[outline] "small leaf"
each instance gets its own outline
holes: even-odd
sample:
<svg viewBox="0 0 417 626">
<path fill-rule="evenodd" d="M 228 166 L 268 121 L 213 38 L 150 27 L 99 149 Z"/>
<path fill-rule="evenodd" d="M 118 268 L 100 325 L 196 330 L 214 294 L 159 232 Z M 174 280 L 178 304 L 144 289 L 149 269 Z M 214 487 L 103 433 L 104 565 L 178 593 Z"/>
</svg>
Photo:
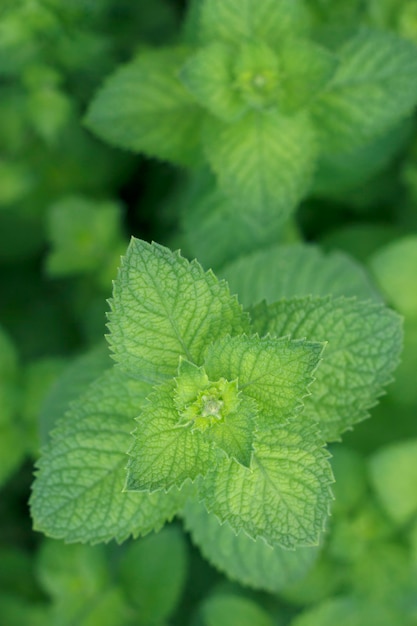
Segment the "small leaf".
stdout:
<svg viewBox="0 0 417 626">
<path fill-rule="evenodd" d="M 174 491 L 169 494 L 150 494 L 122 493 L 125 477 L 126 452 L 130 444 L 133 421 L 149 389 L 147 384 L 127 378 L 119 369 L 110 369 L 73 405 L 64 418 L 59 421 L 51 442 L 46 446 L 38 464 L 38 470 L 31 499 L 31 508 L 35 528 L 55 538 L 64 538 L 70 542 L 76 541 L 93 542 L 108 541 L 113 538 L 121 542 L 130 535 L 135 537 L 161 527 L 166 520 L 171 518 L 182 505 L 183 496 Z"/>
<path fill-rule="evenodd" d="M 292 112 L 309 104 L 312 99 L 325 87 L 332 77 L 337 67 L 337 57 L 325 48 L 306 39 L 297 39 L 286 39 L 280 44 L 279 57 L 283 75 L 283 83 L 281 97 L 279 102 L 281 110 L 285 112 Z"/>
<path fill-rule="evenodd" d="M 394 443 L 379 450 L 370 458 L 370 475 L 372 484 L 382 505 L 392 519 L 399 525 L 404 525 L 417 515 L 417 438 L 407 441 Z"/>
<path fill-rule="evenodd" d="M 208 510 L 213 513 L 223 522 L 228 521 L 235 532 L 243 531 L 254 539 L 262 538 L 271 545 L 292 549 L 303 546 L 317 546 L 325 526 L 331 500 L 330 484 L 333 480 L 327 452 L 323 446 L 316 424 L 303 417 L 299 417 L 281 426 L 275 426 L 267 431 L 257 432 L 250 470 L 232 461 L 224 460 L 199 483 L 199 492 Z"/>
<path fill-rule="evenodd" d="M 216 516 L 207 512 L 203 505 L 190 500 L 186 505 L 183 513 L 186 526 L 190 532 L 193 540 L 199 547 L 205 559 L 229 577 L 243 585 L 267 591 L 271 593 L 276 593 L 304 576 L 311 567 L 318 554 L 318 550 L 314 548 L 299 548 L 294 551 L 287 550 L 278 546 L 272 547 L 267 544 L 261 538 L 255 541 L 243 532 L 236 534 L 227 522 L 220 524 Z"/>
<path fill-rule="evenodd" d="M 135 376 L 154 383 L 176 375 L 180 356 L 197 364 L 201 364 L 204 351 L 208 343 L 230 333 L 235 334 L 243 332 L 248 328 L 248 319 L 235 298 L 230 295 L 227 285 L 223 280 L 219 282 L 212 272 L 205 273 L 196 260 L 191 263 L 162 246 L 132 239 L 115 282 L 110 317 L 110 343 L 116 359 L 121 366 Z"/>
<path fill-rule="evenodd" d="M 305 399 L 305 414 L 319 421 L 325 441 L 337 440 L 343 432 L 367 417 L 369 409 L 375 405 L 384 388 L 392 379 L 392 373 L 398 363 L 402 345 L 402 330 L 399 316 L 382 305 L 342 298 L 334 299 L 329 297 L 296 299 L 279 302 L 269 306 L 262 304 L 252 310 L 253 327 L 261 334 L 289 335 L 295 340 L 306 336 L 315 340 L 328 341 L 321 364 L 316 373 L 312 395 Z"/>
<path fill-rule="evenodd" d="M 273 303 L 280 299 L 312 295 L 317 296 L 355 296 L 364 299 L 370 299 L 380 302 L 382 298 L 361 265 L 345 254 L 338 252 L 324 253 L 316 246 L 298 243 L 286 245 L 274 245 L 269 248 L 242 257 L 231 263 L 224 266 L 218 273 L 227 280 L 233 293 L 239 294 L 239 301 L 246 307 L 252 306 L 263 300 Z"/>
<path fill-rule="evenodd" d="M 259 426 L 268 428 L 273 424 L 281 423 L 302 409 L 302 400 L 308 393 L 307 389 L 313 378 L 313 373 L 319 362 L 323 346 L 319 343 L 303 341 L 291 341 L 287 338 L 265 338 L 241 336 L 233 338 L 227 337 L 214 343 L 208 348 L 205 360 L 205 368 L 210 378 L 214 380 L 222 376 L 229 380 L 238 380 L 239 391 L 255 400 L 259 408 Z"/>
<path fill-rule="evenodd" d="M 241 596 L 230 593 L 217 593 L 204 601 L 201 610 L 204 626 L 229 626 L 232 624 L 239 624 L 239 626 L 274 626 L 274 622 L 271 617 L 267 612 L 252 600 Z"/>
<path fill-rule="evenodd" d="M 333 626 L 336 624 L 339 626 L 367 626 L 373 624 L 380 626 L 398 626 L 405 623 L 402 615 L 392 608 L 385 605 L 370 602 L 365 599 L 352 596 L 338 596 L 317 605 L 298 615 L 292 622 L 291 626 Z"/>
<path fill-rule="evenodd" d="M 305 25 L 303 18 L 305 10 L 299 0 L 203 0 L 201 9 L 200 24 L 201 29 L 200 34 L 201 39 L 206 41 L 219 40 L 229 42 L 240 43 L 245 39 L 257 39 L 262 40 L 272 45 L 286 36 L 302 29 Z"/>
<path fill-rule="evenodd" d="M 104 140 L 117 146 L 184 165 L 194 165 L 199 156 L 201 110 L 176 77 L 189 52 L 179 48 L 166 49 L 143 52 L 131 62 L 120 68 L 109 78 L 90 105 L 85 121 L 87 127 Z"/>
<path fill-rule="evenodd" d="M 216 456 L 212 444 L 204 439 L 201 432 L 193 429 L 191 424 L 179 424 L 179 414 L 174 402 L 174 396 L 175 386 L 173 381 L 169 381 L 156 387 L 143 406 L 140 415 L 136 420 L 138 425 L 134 435 L 135 439 L 133 445 L 129 451 L 128 475 L 126 485 L 126 491 L 154 491 L 163 490 L 167 491 L 174 486 L 181 488 L 186 480 L 194 481 L 198 476 L 205 474 L 216 460 Z"/>
<path fill-rule="evenodd" d="M 233 66 L 235 53 L 233 48 L 224 44 L 217 42 L 204 47 L 188 60 L 181 71 L 180 78 L 189 91 L 194 95 L 201 105 L 205 107 L 216 116 L 226 121 L 230 121 L 242 115 L 246 107 L 234 85 Z"/>
<path fill-rule="evenodd" d="M 227 124 L 215 119 L 207 120 L 204 135 L 204 146 L 208 160 L 224 192 L 232 197 L 235 203 L 240 203 L 246 212 L 256 212 L 260 213 L 270 211 L 278 212 L 283 220 L 287 218 L 294 208 L 295 204 L 302 198 L 310 184 L 316 156 L 316 139 L 315 132 L 308 119 L 300 114 L 286 118 L 275 111 L 265 113 L 254 111 L 232 124 Z"/>
<path fill-rule="evenodd" d="M 414 80 L 417 72 L 417 46 L 391 33 L 362 29 L 337 51 L 340 59 L 339 66 L 331 82 L 313 107 L 314 118 L 322 139 L 323 150 L 330 153 L 350 150 L 359 146 L 396 123 L 405 116 L 411 113 L 417 101 L 417 82 Z"/>
</svg>

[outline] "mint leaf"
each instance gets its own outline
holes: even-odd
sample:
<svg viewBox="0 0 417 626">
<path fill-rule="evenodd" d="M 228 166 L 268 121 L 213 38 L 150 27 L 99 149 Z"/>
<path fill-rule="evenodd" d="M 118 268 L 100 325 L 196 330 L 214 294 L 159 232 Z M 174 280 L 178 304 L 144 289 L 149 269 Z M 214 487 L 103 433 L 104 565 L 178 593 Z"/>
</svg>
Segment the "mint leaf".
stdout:
<svg viewBox="0 0 417 626">
<path fill-rule="evenodd" d="M 216 460 L 216 454 L 210 442 L 205 440 L 202 433 L 195 429 L 191 423 L 180 424 L 178 411 L 174 403 L 174 394 L 175 388 L 173 380 L 156 387 L 143 406 L 140 415 L 136 420 L 139 425 L 134 433 L 135 441 L 129 452 L 128 474 L 126 486 L 127 491 L 155 491 L 163 489 L 167 491 L 174 486 L 181 488 L 188 479 L 192 481 L 201 475 L 205 474 Z"/>
<path fill-rule="evenodd" d="M 279 57 L 282 75 L 282 91 L 280 95 L 279 104 L 282 111 L 290 113 L 308 105 L 313 98 L 325 87 L 335 73 L 338 64 L 337 57 L 325 48 L 306 39 L 296 38 L 283 40 L 279 48 Z"/>
<path fill-rule="evenodd" d="M 129 601 L 138 611 L 138 624 L 145 626 L 152 624 L 160 624 L 173 613 L 180 600 L 186 581 L 188 561 L 187 546 L 183 534 L 178 527 L 172 526 L 163 529 L 157 534 L 153 534 L 134 542 L 127 546 L 121 557 L 119 566 L 118 579 Z"/>
<path fill-rule="evenodd" d="M 300 417 L 280 426 L 274 426 L 267 430 L 258 432 L 254 442 L 254 451 L 249 469 L 227 459 L 219 462 L 216 468 L 199 483 L 199 492 L 208 510 L 216 515 L 223 522 L 227 521 L 236 532 L 243 531 L 254 539 L 262 538 L 271 545 L 292 549 L 297 547 L 318 545 L 329 511 L 331 496 L 330 484 L 333 480 L 327 453 L 323 446 L 316 424 L 304 417 Z"/>
<path fill-rule="evenodd" d="M 259 427 L 268 428 L 272 425 L 282 422 L 302 409 L 302 400 L 308 393 L 307 388 L 313 380 L 313 374 L 319 362 L 323 346 L 319 343 L 303 341 L 292 341 L 287 338 L 280 339 L 269 337 L 264 338 L 240 336 L 231 338 L 227 337 L 216 342 L 209 346 L 205 359 L 205 368 L 210 378 L 215 380 L 222 376 L 229 380 L 238 380 L 239 391 L 255 400 L 259 408 Z"/>
<path fill-rule="evenodd" d="M 225 193 L 232 196 L 235 204 L 241 204 L 248 212 L 278 212 L 283 220 L 288 217 L 295 205 L 305 193 L 310 183 L 316 155 L 316 146 L 315 133 L 308 119 L 300 114 L 286 118 L 275 111 L 263 112 L 252 111 L 233 124 L 226 123 L 213 119 L 207 121 L 203 139 L 207 158 Z"/>
<path fill-rule="evenodd" d="M 415 486 L 417 479 L 417 438 L 402 442 L 394 443 L 379 450 L 370 458 L 370 478 L 379 500 L 393 521 L 400 525 L 404 525 L 417 515 L 417 495 Z"/>
<path fill-rule="evenodd" d="M 295 296 L 324 296 L 328 295 L 339 296 L 357 296 L 362 299 L 381 301 L 381 296 L 360 264 L 345 254 L 338 252 L 324 253 L 316 246 L 298 243 L 287 245 L 274 245 L 269 248 L 244 256 L 226 265 L 218 273 L 227 280 L 232 292 L 239 294 L 239 301 L 246 307 L 254 305 L 264 299 L 269 303 L 273 303 L 282 298 L 291 298 Z"/>
<path fill-rule="evenodd" d="M 204 47 L 188 60 L 182 69 L 180 75 L 181 80 L 202 106 L 206 107 L 213 114 L 226 121 L 230 121 L 242 115 L 246 107 L 234 85 L 233 69 L 235 53 L 234 48 L 218 42 Z"/>
<path fill-rule="evenodd" d="M 350 150 L 359 146 L 391 126 L 411 112 L 417 101 L 417 85 L 414 79 L 417 72 L 417 46 L 390 33 L 362 29 L 338 50 L 340 61 L 339 66 L 331 82 L 312 108 L 313 115 L 322 139 L 323 150 L 330 153 Z"/>
<path fill-rule="evenodd" d="M 169 496 L 165 494 L 150 494 L 122 493 L 125 477 L 126 452 L 130 445 L 133 421 L 149 389 L 147 384 L 127 378 L 119 369 L 113 368 L 105 373 L 71 408 L 54 431 L 51 443 L 47 445 L 38 463 L 38 470 L 31 499 L 31 505 L 34 527 L 55 538 L 64 538 L 68 541 L 107 541 L 113 538 L 121 542 L 130 535 L 137 536 L 160 528 L 166 520 L 171 518 L 182 504 L 182 496 L 173 491 Z"/>
<path fill-rule="evenodd" d="M 271 333 L 279 336 L 288 335 L 293 339 L 305 337 L 328 342 L 320 366 L 316 372 L 312 395 L 305 400 L 305 414 L 319 421 L 323 436 L 327 441 L 339 439 L 343 432 L 368 416 L 368 409 L 375 405 L 378 397 L 383 393 L 384 386 L 392 381 L 392 373 L 398 363 L 402 345 L 402 330 L 399 316 L 382 305 L 341 298 L 335 299 L 329 298 L 305 298 L 279 302 L 268 306 L 263 303 L 252 309 L 253 326 L 261 335 Z"/>
<path fill-rule="evenodd" d="M 178 80 L 177 75 L 188 55 L 188 51 L 181 48 L 168 48 L 159 50 L 142 52 L 136 59 L 117 70 L 106 82 L 90 105 L 85 121 L 87 127 L 104 140 L 117 146 L 184 165 L 194 165 L 199 156 L 201 113 L 200 109 Z"/>
<path fill-rule="evenodd" d="M 200 610 L 202 617 L 204 626 L 229 626 L 233 623 L 243 626 L 274 626 L 274 622 L 269 614 L 252 600 L 232 593 L 220 592 L 205 600 Z"/>
<path fill-rule="evenodd" d="M 243 332 L 248 328 L 248 321 L 235 297 L 230 296 L 227 284 L 223 281 L 219 282 L 212 272 L 205 273 L 196 261 L 190 263 L 181 256 L 157 244 L 150 244 L 136 239 L 132 239 L 115 282 L 110 315 L 110 344 L 116 359 L 122 367 L 135 376 L 154 383 L 176 375 L 180 355 L 197 364 L 201 364 L 207 344 L 229 333 L 236 334 Z"/>
<path fill-rule="evenodd" d="M 411 318 L 417 319 L 417 297 L 415 287 L 415 279 L 417 272 L 417 236 L 409 235 L 390 243 L 379 250 L 371 257 L 370 262 L 371 269 L 382 291 L 399 312 Z"/>
<path fill-rule="evenodd" d="M 326 601 L 298 615 L 292 622 L 291 626 L 334 626 L 335 623 L 339 626 L 361 626 L 373 624 L 378 624 L 378 626 L 398 626 L 405 623 L 402 615 L 390 607 L 375 603 L 368 602 L 364 599 L 353 596 L 340 596 Z"/>
<path fill-rule="evenodd" d="M 303 15 L 304 10 L 299 0 L 203 0 L 201 8 L 200 21 L 200 36 L 203 41 L 218 40 L 229 42 L 240 43 L 245 39 L 256 39 L 263 40 L 271 45 L 275 44 L 288 34 L 296 32 L 304 27 Z"/>
<path fill-rule="evenodd" d="M 220 524 L 216 516 L 207 512 L 202 504 L 189 500 L 186 505 L 183 514 L 186 527 L 191 534 L 193 542 L 197 544 L 205 558 L 213 565 L 232 579 L 243 585 L 275 593 L 305 575 L 317 557 L 318 551 L 314 548 L 299 548 L 294 551 L 287 550 L 278 546 L 272 547 L 267 544 L 261 538 L 255 541 L 243 532 L 236 534 L 227 522 Z"/>
</svg>

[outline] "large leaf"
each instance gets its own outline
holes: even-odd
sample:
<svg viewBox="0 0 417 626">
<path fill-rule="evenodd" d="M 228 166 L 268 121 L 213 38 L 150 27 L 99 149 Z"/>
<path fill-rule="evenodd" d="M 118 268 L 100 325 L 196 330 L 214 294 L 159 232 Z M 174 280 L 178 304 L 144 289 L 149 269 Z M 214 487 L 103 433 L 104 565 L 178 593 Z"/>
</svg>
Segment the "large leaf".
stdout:
<svg viewBox="0 0 417 626">
<path fill-rule="evenodd" d="M 196 261 L 190 263 L 181 256 L 157 244 L 149 244 L 140 240 L 132 239 L 115 283 L 110 318 L 110 343 L 116 359 L 121 366 L 137 377 L 153 382 L 157 382 L 176 375 L 180 355 L 200 365 L 207 344 L 229 333 L 235 334 L 243 332 L 248 326 L 248 321 L 236 299 L 230 295 L 227 285 L 223 280 L 219 282 L 212 272 L 205 273 Z"/>
<path fill-rule="evenodd" d="M 328 342 L 323 355 L 323 360 L 317 371 L 311 395 L 305 401 L 305 414 L 319 421 L 325 440 L 337 440 L 343 432 L 368 416 L 368 409 L 375 405 L 384 388 L 392 379 L 392 372 L 398 364 L 402 345 L 401 318 L 383 305 L 343 298 L 333 299 L 329 297 L 286 300 L 268 306 L 263 303 L 253 310 L 253 324 L 260 334 L 288 335 L 294 339 L 305 337 Z"/>
<path fill-rule="evenodd" d="M 254 444 L 254 451 L 250 468 L 245 468 L 233 461 L 224 460 L 199 483 L 199 492 L 208 510 L 213 513 L 223 522 L 227 521 L 235 532 L 244 532 L 254 539 L 263 538 L 270 546 L 280 546 L 291 549 L 303 546 L 313 546 L 318 544 L 326 522 L 332 497 L 330 487 L 333 480 L 327 452 L 324 448 L 316 424 L 303 417 L 299 417 L 281 426 L 275 426 L 266 431 L 259 432 Z"/>
<path fill-rule="evenodd" d="M 201 110 L 176 76 L 189 53 L 183 49 L 172 48 L 145 52 L 110 76 L 92 101 L 85 120 L 87 127 L 103 139 L 117 146 L 181 164 L 194 165 L 199 153 Z"/>
<path fill-rule="evenodd" d="M 253 111 L 234 123 L 226 123 L 213 119 L 207 121 L 204 134 L 204 144 L 208 160 L 215 173 L 224 192 L 232 197 L 235 203 L 240 203 L 242 212 L 279 213 L 282 220 L 287 218 L 309 187 L 316 157 L 316 135 L 307 117 L 301 114 L 285 117 L 273 110 L 269 112 Z"/>
<path fill-rule="evenodd" d="M 186 527 L 190 532 L 193 540 L 198 546 L 206 559 L 230 578 L 242 584 L 274 593 L 279 591 L 304 576 L 311 567 L 318 554 L 318 550 L 314 548 L 300 548 L 294 551 L 285 549 L 278 546 L 273 548 L 260 539 L 255 541 L 243 532 L 236 534 L 227 522 L 220 524 L 215 515 L 207 513 L 204 506 L 193 501 L 188 501 L 184 511 L 184 516 Z"/>
<path fill-rule="evenodd" d="M 160 528 L 166 520 L 171 518 L 182 504 L 182 497 L 175 491 L 170 494 L 153 494 L 124 493 L 126 452 L 131 443 L 131 431 L 140 406 L 150 387 L 145 383 L 129 379 L 116 367 L 105 373 L 71 408 L 58 424 L 51 441 L 45 448 L 39 462 L 31 500 L 31 505 L 34 527 L 55 538 L 64 538 L 68 541 L 107 541 L 113 538 L 121 542 L 130 535 L 137 536 Z"/>
<path fill-rule="evenodd" d="M 313 107 L 313 114 L 322 138 L 322 147 L 324 152 L 334 152 L 351 150 L 371 139 L 394 124 L 406 115 L 411 113 L 417 101 L 417 46 L 390 33 L 362 29 L 338 51 L 340 61 L 339 66 L 331 82 Z"/>
</svg>

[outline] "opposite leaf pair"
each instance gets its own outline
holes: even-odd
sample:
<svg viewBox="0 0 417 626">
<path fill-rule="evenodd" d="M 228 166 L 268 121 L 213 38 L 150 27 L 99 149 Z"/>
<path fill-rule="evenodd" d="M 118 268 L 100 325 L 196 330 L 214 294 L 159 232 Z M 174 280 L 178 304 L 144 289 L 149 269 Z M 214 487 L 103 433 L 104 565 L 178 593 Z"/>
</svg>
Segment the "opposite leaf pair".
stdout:
<svg viewBox="0 0 417 626">
<path fill-rule="evenodd" d="M 317 544 L 326 521 L 331 497 L 332 476 L 324 441 L 336 439 L 347 428 L 364 417 L 387 382 L 397 362 L 401 343 L 399 318 L 380 304 L 360 303 L 353 299 L 305 298 L 258 306 L 251 310 L 252 322 L 229 292 L 225 282 L 159 245 L 132 240 L 115 284 L 110 321 L 110 343 L 118 365 L 103 376 L 71 411 L 71 419 L 63 419 L 41 461 L 32 502 L 36 525 L 55 536 L 99 540 L 141 534 L 164 523 L 189 500 L 203 501 L 207 509 L 237 532 L 242 530 L 254 538 L 261 537 L 274 546 L 294 547 Z M 138 422 L 129 454 L 127 481 L 122 480 L 132 416 Z M 57 525 L 56 511 L 71 510 L 73 522 Z M 97 536 L 98 518 L 105 519 L 106 530 Z M 124 481 L 128 493 L 121 493 Z M 80 525 L 87 525 L 82 536 Z M 329 342 L 323 353 L 323 342 Z"/>
</svg>

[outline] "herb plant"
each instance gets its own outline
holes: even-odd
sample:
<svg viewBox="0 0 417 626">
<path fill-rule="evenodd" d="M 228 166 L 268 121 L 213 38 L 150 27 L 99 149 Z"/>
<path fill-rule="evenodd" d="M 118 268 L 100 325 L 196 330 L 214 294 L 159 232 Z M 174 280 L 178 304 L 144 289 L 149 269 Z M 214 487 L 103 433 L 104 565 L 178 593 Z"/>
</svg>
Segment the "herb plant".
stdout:
<svg viewBox="0 0 417 626">
<path fill-rule="evenodd" d="M 0 13 L 0 620 L 6 626 L 328 626 L 415 626 L 417 618 L 417 433 L 415 424 L 417 349 L 417 145 L 415 120 L 417 60 L 416 0 L 161 0 L 133 3 L 128 0 L 3 0 Z"/>
</svg>

